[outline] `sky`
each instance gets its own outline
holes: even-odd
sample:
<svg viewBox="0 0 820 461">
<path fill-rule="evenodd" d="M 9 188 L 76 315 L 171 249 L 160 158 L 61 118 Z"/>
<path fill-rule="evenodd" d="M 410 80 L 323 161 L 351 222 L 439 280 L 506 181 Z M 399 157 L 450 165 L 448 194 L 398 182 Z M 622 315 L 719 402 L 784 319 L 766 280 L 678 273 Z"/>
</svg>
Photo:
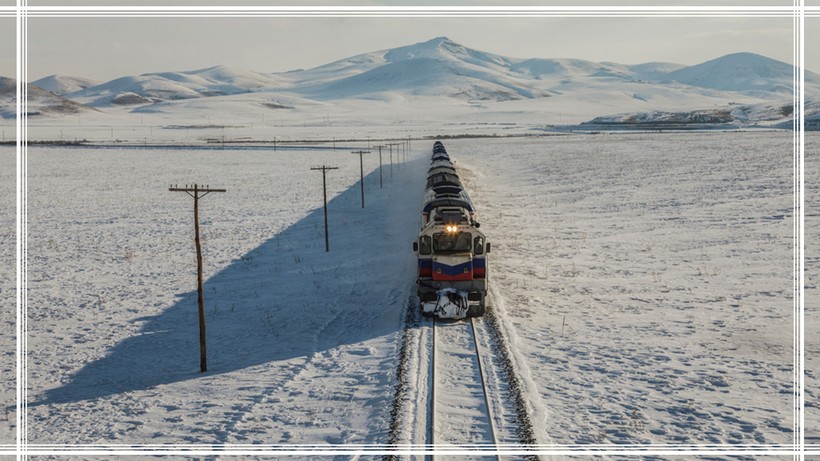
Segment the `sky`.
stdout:
<svg viewBox="0 0 820 461">
<path fill-rule="evenodd" d="M 54 74 L 88 78 L 101 82 L 123 76 L 152 72 L 196 70 L 222 64 L 263 72 L 282 72 L 299 68 L 308 68 L 367 52 L 407 45 L 445 36 L 467 47 L 517 58 L 571 58 L 632 64 L 655 61 L 693 65 L 731 53 L 749 51 L 792 64 L 793 35 L 791 18 L 486 18 L 453 17 L 445 18 L 223 18 L 54 18 L 32 17 L 28 19 L 28 73 L 30 81 Z M 4 39 L 0 41 L 0 76 L 13 76 L 15 72 L 14 45 L 14 18 L 0 18 Z M 806 44 L 820 43 L 816 19 L 807 18 Z M 813 49 L 806 51 L 807 69 L 817 71 L 820 60 Z M 203 4 L 178 0 L 177 4 Z"/>
</svg>

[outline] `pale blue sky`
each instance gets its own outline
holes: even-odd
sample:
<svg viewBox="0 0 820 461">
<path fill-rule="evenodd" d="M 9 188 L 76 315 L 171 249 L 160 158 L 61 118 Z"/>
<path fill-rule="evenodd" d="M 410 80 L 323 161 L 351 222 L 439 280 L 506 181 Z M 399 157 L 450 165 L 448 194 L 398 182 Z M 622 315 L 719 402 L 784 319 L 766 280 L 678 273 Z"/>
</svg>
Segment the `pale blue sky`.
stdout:
<svg viewBox="0 0 820 461">
<path fill-rule="evenodd" d="M 29 78 L 33 80 L 52 74 L 86 77 L 100 81 L 147 72 L 191 70 L 223 64 L 264 72 L 278 72 L 315 66 L 361 53 L 411 44 L 444 35 L 468 47 L 512 57 L 572 58 L 633 64 L 652 61 L 661 61 L 692 65 L 733 52 L 749 51 L 792 63 L 792 18 L 377 18 L 224 18 L 30 18 L 28 42 Z M 0 75 L 14 76 L 14 41 L 9 39 L 0 41 Z M 806 44 L 820 43 L 820 18 L 807 18 Z M 813 48 L 806 51 L 807 69 L 816 71 L 820 60 Z M 14 18 L 0 20 L 5 36 L 13 38 Z M 29 1 L 29 5 L 42 4 L 65 4 L 59 2 Z M 177 0 L 176 4 L 204 4 L 200 2 Z M 621 5 L 641 2 L 609 2 Z M 246 4 L 262 4 L 248 0 Z"/>
</svg>

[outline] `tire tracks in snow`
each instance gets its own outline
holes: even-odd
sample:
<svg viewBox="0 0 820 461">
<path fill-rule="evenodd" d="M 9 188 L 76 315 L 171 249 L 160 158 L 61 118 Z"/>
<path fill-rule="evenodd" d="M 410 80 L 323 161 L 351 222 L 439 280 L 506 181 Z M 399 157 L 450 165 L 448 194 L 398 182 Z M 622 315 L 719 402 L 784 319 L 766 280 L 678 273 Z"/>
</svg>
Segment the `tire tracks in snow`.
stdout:
<svg viewBox="0 0 820 461">
<path fill-rule="evenodd" d="M 250 415 L 255 415 L 254 409 L 279 398 L 274 396 L 280 395 L 288 385 L 294 382 L 308 370 L 323 354 L 317 351 L 319 347 L 319 338 L 324 337 L 330 325 L 334 324 L 339 318 L 339 310 L 333 316 L 329 316 L 327 321 L 312 339 L 312 353 L 302 363 L 288 369 L 290 375 L 280 380 L 277 384 L 255 392 L 249 402 L 243 405 L 235 405 L 232 419 L 226 425 L 222 430 L 226 435 L 227 443 L 236 442 L 243 442 L 247 440 L 239 440 L 237 436 L 246 433 L 237 429 L 248 420 Z M 270 371 L 266 369 L 262 372 Z"/>
</svg>

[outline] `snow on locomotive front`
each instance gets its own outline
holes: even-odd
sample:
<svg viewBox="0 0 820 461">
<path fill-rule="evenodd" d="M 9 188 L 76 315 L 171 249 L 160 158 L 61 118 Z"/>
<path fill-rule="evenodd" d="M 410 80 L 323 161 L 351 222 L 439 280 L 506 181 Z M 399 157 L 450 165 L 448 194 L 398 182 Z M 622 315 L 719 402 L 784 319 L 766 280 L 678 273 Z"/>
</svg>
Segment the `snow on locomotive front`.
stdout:
<svg viewBox="0 0 820 461">
<path fill-rule="evenodd" d="M 487 257 L 491 247 L 475 219 L 475 209 L 442 143 L 436 140 L 433 149 L 421 217 L 421 228 L 418 239 L 412 246 L 418 254 L 418 266 L 417 289 L 423 315 L 444 318 L 478 317 L 484 314 L 488 280 Z"/>
</svg>

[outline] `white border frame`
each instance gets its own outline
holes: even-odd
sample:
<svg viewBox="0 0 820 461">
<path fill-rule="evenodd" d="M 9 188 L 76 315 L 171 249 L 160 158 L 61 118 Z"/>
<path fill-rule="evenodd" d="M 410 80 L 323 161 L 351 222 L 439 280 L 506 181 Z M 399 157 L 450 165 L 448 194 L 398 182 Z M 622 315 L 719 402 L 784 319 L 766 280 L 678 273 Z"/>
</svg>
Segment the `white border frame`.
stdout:
<svg viewBox="0 0 820 461">
<path fill-rule="evenodd" d="M 820 455 L 820 445 L 805 445 L 805 403 L 804 230 L 804 108 L 805 17 L 820 17 L 820 7 L 806 7 L 803 0 L 795 0 L 793 6 L 728 7 L 724 6 L 615 6 L 609 7 L 585 6 L 477 6 L 375 7 L 353 6 L 278 6 L 274 7 L 238 6 L 72 6 L 28 6 L 28 0 L 17 0 L 16 7 L 0 7 L 0 18 L 14 16 L 16 20 L 16 77 L 17 81 L 16 160 L 17 189 L 16 202 L 16 275 L 17 288 L 16 361 L 17 366 L 16 443 L 13 449 L 0 444 L 0 456 L 14 454 L 19 459 L 31 455 L 117 456 L 158 455 L 231 456 L 246 455 L 265 456 L 299 455 L 303 456 L 350 455 L 487 455 L 684 456 L 750 456 L 761 455 L 790 456 L 802 460 L 807 455 Z M 614 17 L 792 17 L 794 22 L 793 60 L 794 64 L 794 89 L 793 238 L 794 340 L 793 443 L 769 445 L 691 445 L 681 444 L 619 445 L 502 445 L 498 446 L 352 445 L 186 445 L 169 444 L 149 445 L 30 445 L 27 438 L 27 261 L 27 95 L 27 21 L 29 17 L 301 17 Z"/>
</svg>

